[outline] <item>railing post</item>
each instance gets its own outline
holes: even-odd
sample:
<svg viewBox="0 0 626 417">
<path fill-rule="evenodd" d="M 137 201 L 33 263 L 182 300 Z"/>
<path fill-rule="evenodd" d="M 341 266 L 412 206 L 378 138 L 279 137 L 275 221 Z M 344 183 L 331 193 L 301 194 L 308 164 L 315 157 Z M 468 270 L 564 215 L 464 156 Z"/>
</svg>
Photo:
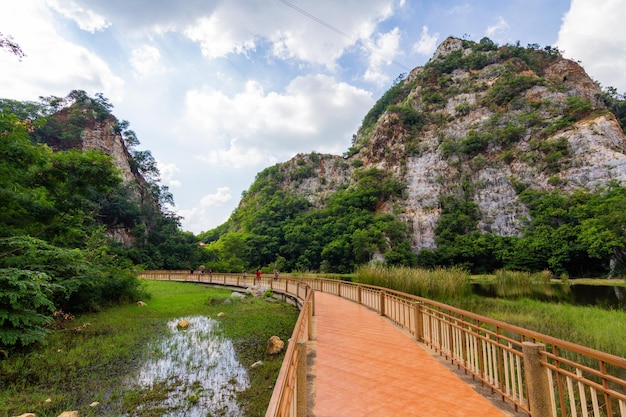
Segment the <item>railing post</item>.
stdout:
<svg viewBox="0 0 626 417">
<path fill-rule="evenodd" d="M 312 296 L 310 301 L 308 305 L 307 306 L 308 310 L 307 311 L 307 328 L 308 332 L 307 336 L 309 340 L 313 340 L 313 298 Z"/>
<path fill-rule="evenodd" d="M 423 325 L 423 315 L 421 307 L 422 303 L 423 302 L 417 301 L 415 303 L 415 324 L 416 328 L 415 333 L 415 337 L 418 342 L 423 342 L 424 338 Z"/>
<path fill-rule="evenodd" d="M 307 407 L 307 388 L 306 379 L 307 369 L 306 346 L 306 341 L 302 339 L 297 342 L 298 359 L 297 372 L 297 383 L 296 381 L 297 389 L 296 397 L 297 407 L 297 417 L 306 417 Z"/>
<path fill-rule="evenodd" d="M 534 416 L 548 417 L 553 415 L 551 404 L 550 389 L 549 381 L 547 371 L 541 364 L 541 352 L 546 350 L 543 344 L 528 342 L 522 342 L 522 349 L 524 365 L 524 370 L 526 379 L 530 413 Z"/>
<path fill-rule="evenodd" d="M 381 316 L 385 316 L 385 292 L 381 290 L 380 293 L 380 309 L 379 313 Z"/>
<path fill-rule="evenodd" d="M 359 284 L 357 287 L 357 302 L 359 305 L 362 304 L 362 288 Z"/>
<path fill-rule="evenodd" d="M 337 293 L 338 297 L 341 297 L 341 282 L 339 279 L 337 282 L 338 287 L 337 285 Z"/>
</svg>

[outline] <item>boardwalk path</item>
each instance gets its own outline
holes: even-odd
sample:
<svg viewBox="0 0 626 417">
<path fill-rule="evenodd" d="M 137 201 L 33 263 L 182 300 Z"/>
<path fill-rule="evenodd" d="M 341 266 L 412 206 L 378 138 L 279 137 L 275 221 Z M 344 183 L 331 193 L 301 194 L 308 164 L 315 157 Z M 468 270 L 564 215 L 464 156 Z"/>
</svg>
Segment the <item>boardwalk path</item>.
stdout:
<svg viewBox="0 0 626 417">
<path fill-rule="evenodd" d="M 332 295 L 315 292 L 315 313 L 316 339 L 313 343 L 311 356 L 313 364 L 310 378 L 313 388 L 309 396 L 313 397 L 309 409 L 309 414 L 318 417 L 389 417 L 394 416 L 446 417 L 459 416 L 500 417 L 511 415 L 502 411 L 474 390 L 418 343 L 377 313 L 355 303 Z"/>
</svg>

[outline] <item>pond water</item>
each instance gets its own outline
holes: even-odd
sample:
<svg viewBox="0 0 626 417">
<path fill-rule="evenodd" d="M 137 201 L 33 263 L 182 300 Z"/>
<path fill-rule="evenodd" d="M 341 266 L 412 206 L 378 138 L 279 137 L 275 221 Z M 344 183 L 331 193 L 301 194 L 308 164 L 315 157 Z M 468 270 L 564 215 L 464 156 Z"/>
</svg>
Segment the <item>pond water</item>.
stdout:
<svg viewBox="0 0 626 417">
<path fill-rule="evenodd" d="M 560 302 L 583 306 L 595 306 L 608 309 L 622 309 L 626 311 L 626 288 L 619 286 L 600 286 L 575 284 L 577 285 L 547 284 L 536 283 L 527 285 L 522 288 L 514 285 L 509 288 L 502 288 L 495 284 L 473 284 L 473 292 L 479 295 L 491 297 L 514 298 L 521 296 L 548 302 Z"/>
<path fill-rule="evenodd" d="M 145 404 L 151 408 L 161 407 L 167 410 L 162 416 L 204 417 L 209 415 L 232 416 L 242 415 L 236 399 L 237 393 L 246 389 L 250 384 L 246 369 L 237 361 L 233 344 L 230 340 L 220 336 L 216 329 L 219 322 L 208 317 L 194 316 L 180 318 L 167 322 L 168 332 L 167 336 L 152 345 L 150 358 L 140 367 L 140 371 L 128 381 L 128 386 L 146 389 L 166 389 L 168 393 L 167 399 L 158 404 Z M 188 320 L 189 326 L 184 330 L 178 329 L 178 323 L 182 320 Z"/>
</svg>

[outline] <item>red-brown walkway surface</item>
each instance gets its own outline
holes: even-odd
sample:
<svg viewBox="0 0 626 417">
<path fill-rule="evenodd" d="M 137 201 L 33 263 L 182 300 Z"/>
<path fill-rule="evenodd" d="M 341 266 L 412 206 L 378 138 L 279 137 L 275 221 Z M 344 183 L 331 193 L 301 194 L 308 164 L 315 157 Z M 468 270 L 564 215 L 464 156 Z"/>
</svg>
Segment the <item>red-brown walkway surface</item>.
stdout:
<svg viewBox="0 0 626 417">
<path fill-rule="evenodd" d="M 402 416 L 440 417 L 457 416 L 503 417 L 507 415 L 475 391 L 407 334 L 377 313 L 355 303 L 332 295 L 316 292 L 315 297 L 316 330 L 314 370 L 313 416 L 318 417 L 371 417 Z"/>
</svg>

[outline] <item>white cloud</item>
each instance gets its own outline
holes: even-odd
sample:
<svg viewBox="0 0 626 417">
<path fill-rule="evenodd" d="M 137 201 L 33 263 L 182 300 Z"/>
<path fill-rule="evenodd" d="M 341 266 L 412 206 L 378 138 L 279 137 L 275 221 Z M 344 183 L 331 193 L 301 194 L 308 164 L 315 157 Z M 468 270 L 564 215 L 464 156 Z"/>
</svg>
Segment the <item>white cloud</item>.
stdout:
<svg viewBox="0 0 626 417">
<path fill-rule="evenodd" d="M 380 86 L 387 84 L 390 80 L 390 78 L 385 70 L 394 63 L 394 59 L 399 52 L 400 36 L 399 28 L 395 27 L 392 31 L 381 35 L 375 40 L 370 43 L 368 48 L 370 51 L 369 62 L 369 66 L 365 73 L 363 78 L 368 81 Z"/>
<path fill-rule="evenodd" d="M 471 10 L 471 6 L 467 3 L 463 3 L 465 4 L 455 6 L 446 13 L 449 15 L 459 15 L 466 14 Z"/>
<path fill-rule="evenodd" d="M 607 0 L 600 2 L 594 2 L 583 0 L 572 0 L 570 9 L 565 16 L 560 30 L 557 45 L 564 53 L 566 57 L 580 61 L 589 75 L 600 82 L 605 87 L 611 86 L 617 88 L 620 93 L 626 92 L 626 37 L 622 36 L 624 23 L 626 19 L 626 8 L 623 0 Z"/>
<path fill-rule="evenodd" d="M 215 162 L 227 160 L 231 163 L 239 163 L 244 155 L 247 163 L 267 161 L 268 155 L 290 156 L 307 148 L 321 152 L 344 152 L 352 135 L 358 127 L 354 125 L 354 114 L 364 115 L 373 102 L 370 93 L 327 76 L 321 74 L 294 78 L 283 92 L 266 92 L 257 81 L 248 81 L 243 91 L 230 96 L 214 89 L 193 90 L 188 92 L 185 101 L 186 118 L 185 124 L 196 131 L 192 136 L 212 149 L 203 157 Z M 266 152 L 258 152 L 262 148 Z"/>
<path fill-rule="evenodd" d="M 257 167 L 270 165 L 277 162 L 276 158 L 269 157 L 267 152 L 263 152 L 259 147 L 239 147 L 237 139 L 233 139 L 228 148 L 219 147 L 210 149 L 206 154 L 197 156 L 200 161 L 215 166 L 221 166 L 228 169 L 237 170 L 248 166 Z"/>
<path fill-rule="evenodd" d="M 200 202 L 201 207 L 206 207 L 217 206 L 222 205 L 230 201 L 233 197 L 231 191 L 228 187 L 219 187 L 216 193 L 204 196 Z"/>
<path fill-rule="evenodd" d="M 10 15 L 0 13 L 0 23 L 3 33 L 10 34 L 26 54 L 25 58 L 19 61 L 12 54 L 0 53 L 0 67 L 3 71 L 0 80 L 0 89 L 4 97 L 25 100 L 32 100 L 42 95 L 66 96 L 73 89 L 81 89 L 93 94 L 101 92 L 114 103 L 123 97 L 124 81 L 112 72 L 107 63 L 101 58 L 86 48 L 76 45 L 62 37 L 55 28 L 53 15 L 42 2 L 28 1 L 20 1 L 18 5 L 13 3 Z M 29 25 L 24 25 L 23 19 L 29 19 Z"/>
<path fill-rule="evenodd" d="M 233 199 L 231 191 L 229 187 L 218 187 L 216 192 L 202 197 L 195 207 L 188 209 L 180 209 L 176 211 L 183 219 L 182 223 L 184 224 L 185 230 L 189 230 L 195 233 L 208 230 L 225 222 L 228 218 L 231 212 L 229 204 Z"/>
<path fill-rule="evenodd" d="M 164 163 L 156 159 L 157 166 L 159 170 L 160 174 L 161 181 L 166 185 L 172 188 L 176 188 L 181 186 L 181 182 L 173 177 L 180 171 L 180 170 L 175 163 Z"/>
<path fill-rule="evenodd" d="M 89 9 L 84 8 L 72 0 L 65 0 L 61 3 L 59 0 L 47 0 L 46 2 L 48 6 L 66 18 L 76 22 L 80 29 L 93 33 L 97 31 L 102 31 L 112 24 L 106 20 L 106 18 Z"/>
<path fill-rule="evenodd" d="M 495 36 L 496 34 L 505 30 L 509 28 L 509 26 L 505 19 L 501 16 L 499 16 L 495 25 L 488 26 L 488 27 L 486 31 L 486 35 L 489 37 Z"/>
<path fill-rule="evenodd" d="M 231 211 L 218 211 L 195 207 L 195 208 L 178 210 L 177 214 L 183 218 L 184 229 L 198 233 L 209 230 L 227 221 Z"/>
<path fill-rule="evenodd" d="M 422 26 L 422 32 L 420 38 L 417 43 L 414 44 L 413 49 L 416 52 L 420 54 L 429 56 L 433 54 L 436 49 L 439 36 L 439 33 L 435 33 L 435 34 L 431 36 L 427 26 Z"/>
<path fill-rule="evenodd" d="M 135 78 L 140 79 L 144 79 L 156 75 L 164 73 L 166 69 L 162 62 L 162 58 L 159 49 L 153 46 L 145 45 L 135 49 L 131 53 L 130 64 L 134 71 Z"/>
<path fill-rule="evenodd" d="M 237 31 L 237 26 L 233 27 L 220 19 L 220 16 L 214 15 L 207 17 L 203 17 L 185 30 L 185 34 L 193 41 L 200 43 L 202 54 L 206 57 L 212 59 L 225 56 L 230 53 L 244 53 L 255 49 L 254 37 L 248 33 L 241 31 Z"/>
</svg>

